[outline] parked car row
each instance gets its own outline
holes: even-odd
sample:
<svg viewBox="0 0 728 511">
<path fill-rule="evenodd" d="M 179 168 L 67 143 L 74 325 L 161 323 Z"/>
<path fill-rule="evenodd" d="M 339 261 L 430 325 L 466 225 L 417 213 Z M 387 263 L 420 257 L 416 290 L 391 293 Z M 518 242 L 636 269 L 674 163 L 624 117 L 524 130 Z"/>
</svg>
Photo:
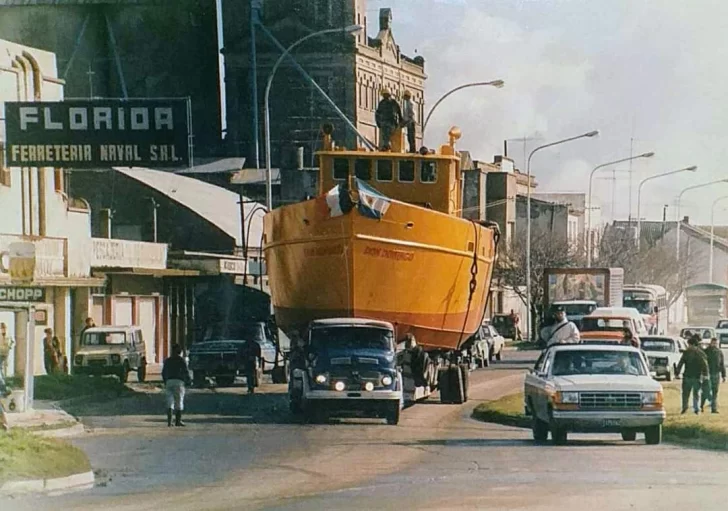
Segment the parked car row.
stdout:
<svg viewBox="0 0 728 511">
<path fill-rule="evenodd" d="M 481 368 L 488 367 L 493 360 L 501 361 L 505 344 L 505 338 L 498 331 L 495 327 L 489 324 L 483 324 L 468 340 L 464 342 L 461 348 L 462 354 L 465 361 L 472 368 Z"/>
</svg>

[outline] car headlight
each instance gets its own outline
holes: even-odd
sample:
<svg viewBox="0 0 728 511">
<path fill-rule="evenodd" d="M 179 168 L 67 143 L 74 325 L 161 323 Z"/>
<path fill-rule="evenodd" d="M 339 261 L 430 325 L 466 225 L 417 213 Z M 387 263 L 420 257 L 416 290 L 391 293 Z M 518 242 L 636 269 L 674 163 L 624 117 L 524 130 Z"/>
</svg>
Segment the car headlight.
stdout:
<svg viewBox="0 0 728 511">
<path fill-rule="evenodd" d="M 579 404 L 579 392 L 557 392 L 556 399 L 557 403 L 568 404 Z"/>
<path fill-rule="evenodd" d="M 335 390 L 338 391 L 343 391 L 345 388 L 345 383 L 341 381 L 337 381 L 334 386 Z"/>
<path fill-rule="evenodd" d="M 390 386 L 393 382 L 392 376 L 386 375 L 382 377 L 381 381 L 384 386 Z"/>
<path fill-rule="evenodd" d="M 373 391 L 374 389 L 374 384 L 371 382 L 366 382 L 364 387 L 366 391 Z"/>
<path fill-rule="evenodd" d="M 83 363 L 83 355 L 76 355 L 74 359 L 74 363 L 77 365 L 82 365 Z"/>
<path fill-rule="evenodd" d="M 326 375 L 324 374 L 317 374 L 315 378 L 315 382 L 318 384 L 324 384 L 326 383 L 328 379 Z"/>
<path fill-rule="evenodd" d="M 112 354 L 111 357 L 111 363 L 114 364 L 118 364 L 121 362 L 121 358 L 120 355 L 116 354 Z"/>
<path fill-rule="evenodd" d="M 642 405 L 658 405 L 662 404 L 663 400 L 663 394 L 660 390 L 659 392 L 646 392 L 642 393 Z"/>
</svg>

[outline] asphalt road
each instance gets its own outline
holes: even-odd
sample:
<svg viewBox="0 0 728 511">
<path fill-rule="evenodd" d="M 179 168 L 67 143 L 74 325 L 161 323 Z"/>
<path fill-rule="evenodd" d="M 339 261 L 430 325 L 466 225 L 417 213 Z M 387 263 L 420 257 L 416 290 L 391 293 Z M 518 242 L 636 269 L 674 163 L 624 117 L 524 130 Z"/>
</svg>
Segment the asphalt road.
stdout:
<svg viewBox="0 0 728 511">
<path fill-rule="evenodd" d="M 293 424 L 286 410 L 282 386 L 264 386 L 263 393 L 247 397 L 238 389 L 193 391 L 188 402 L 188 427 L 168 429 L 159 413 L 161 395 L 145 394 L 92 409 L 84 420 L 94 431 L 74 441 L 88 453 L 100 479 L 97 487 L 86 492 L 56 497 L 39 497 L 0 502 L 0 509 L 200 510 L 205 509 L 523 509 L 596 510 L 645 509 L 724 509 L 728 491 L 722 484 L 728 475 L 728 454 L 684 449 L 669 445 L 646 446 L 640 437 L 636 443 L 623 443 L 618 435 L 570 435 L 570 444 L 564 447 L 534 446 L 527 431 L 469 420 L 470 410 L 481 401 L 496 398 L 521 387 L 524 365 L 517 363 L 535 354 L 509 352 L 502 364 L 472 374 L 471 400 L 465 407 L 424 402 L 404 411 L 400 427 L 387 426 L 375 421 L 347 421 L 325 425 Z"/>
</svg>

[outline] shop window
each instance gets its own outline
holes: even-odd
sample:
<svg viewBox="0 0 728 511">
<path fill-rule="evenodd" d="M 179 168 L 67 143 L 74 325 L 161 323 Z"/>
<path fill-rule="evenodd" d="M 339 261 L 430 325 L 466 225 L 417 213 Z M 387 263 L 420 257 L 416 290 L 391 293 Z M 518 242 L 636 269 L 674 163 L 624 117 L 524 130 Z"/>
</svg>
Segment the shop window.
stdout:
<svg viewBox="0 0 728 511">
<path fill-rule="evenodd" d="M 333 162 L 333 178 L 336 180 L 346 180 L 348 176 L 349 172 L 349 163 L 348 159 L 342 158 L 335 158 Z"/>
<path fill-rule="evenodd" d="M 422 160 L 420 167 L 420 181 L 423 183 L 435 183 L 437 180 L 437 165 L 435 161 Z"/>
<path fill-rule="evenodd" d="M 371 180 L 372 174 L 371 170 L 371 166 L 372 160 L 368 159 L 356 159 L 355 162 L 355 176 L 359 179 L 367 181 Z"/>
<path fill-rule="evenodd" d="M 377 160 L 377 181 L 393 181 L 393 162 L 390 160 Z"/>
<path fill-rule="evenodd" d="M 415 172 L 415 168 L 414 161 L 410 160 L 403 160 L 399 162 L 399 173 L 398 178 L 400 182 L 414 182 Z"/>
</svg>

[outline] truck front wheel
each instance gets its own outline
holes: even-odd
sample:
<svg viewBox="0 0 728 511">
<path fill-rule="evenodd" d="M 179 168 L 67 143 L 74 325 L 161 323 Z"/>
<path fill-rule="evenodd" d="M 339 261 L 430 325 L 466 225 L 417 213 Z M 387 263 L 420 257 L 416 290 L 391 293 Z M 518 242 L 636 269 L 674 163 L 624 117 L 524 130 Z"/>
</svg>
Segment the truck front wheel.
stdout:
<svg viewBox="0 0 728 511">
<path fill-rule="evenodd" d="M 399 423 L 401 410 L 400 409 L 400 402 L 396 401 L 388 405 L 388 410 L 386 414 L 386 421 L 388 425 L 396 425 Z"/>
</svg>

